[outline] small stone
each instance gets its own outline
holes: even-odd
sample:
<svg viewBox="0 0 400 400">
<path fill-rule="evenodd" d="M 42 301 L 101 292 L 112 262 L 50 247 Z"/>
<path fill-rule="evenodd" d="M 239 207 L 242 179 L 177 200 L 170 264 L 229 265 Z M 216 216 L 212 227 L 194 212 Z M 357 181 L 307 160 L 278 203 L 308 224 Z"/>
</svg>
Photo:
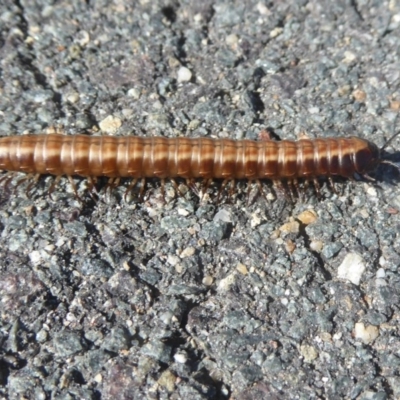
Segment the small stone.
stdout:
<svg viewBox="0 0 400 400">
<path fill-rule="evenodd" d="M 239 263 L 236 268 L 242 275 L 246 275 L 248 274 L 248 270 L 246 266 L 247 265 L 245 265 L 241 263 Z"/>
<path fill-rule="evenodd" d="M 282 225 L 279 229 L 282 233 L 298 233 L 300 228 L 300 224 L 297 221 L 293 220 L 289 222 Z"/>
<path fill-rule="evenodd" d="M 193 247 L 188 247 L 182 251 L 180 255 L 180 258 L 184 258 L 192 256 L 195 254 L 195 248 Z"/>
<path fill-rule="evenodd" d="M 232 223 L 233 221 L 232 213 L 229 211 L 225 209 L 221 209 L 221 210 L 217 212 L 213 219 L 215 222 L 218 221 L 222 221 L 228 223 Z"/>
<path fill-rule="evenodd" d="M 46 330 L 42 329 L 36 334 L 36 340 L 40 343 L 45 343 L 43 342 L 47 341 L 48 336 L 48 332 Z"/>
<path fill-rule="evenodd" d="M 370 325 L 366 326 L 362 323 L 356 323 L 355 326 L 354 331 L 354 335 L 356 339 L 358 339 L 362 340 L 364 344 L 368 344 L 374 341 L 379 335 L 379 328 L 376 326 Z"/>
<path fill-rule="evenodd" d="M 62 331 L 57 334 L 53 340 L 55 352 L 59 357 L 64 358 L 71 356 L 83 350 L 83 347 L 80 336 L 77 333 L 68 331 Z"/>
<path fill-rule="evenodd" d="M 75 92 L 71 92 L 73 93 L 69 93 L 66 97 L 66 99 L 69 103 L 74 104 L 78 102 L 80 98 L 80 97 L 79 93 Z"/>
<path fill-rule="evenodd" d="M 174 355 L 174 360 L 178 363 L 182 364 L 186 363 L 187 359 L 187 358 L 186 354 L 180 353 L 178 353 Z"/>
<path fill-rule="evenodd" d="M 123 350 L 128 349 L 130 345 L 130 341 L 129 332 L 125 328 L 121 327 L 114 327 L 111 331 L 105 338 L 103 346 L 102 346 L 105 350 L 116 353 Z"/>
<path fill-rule="evenodd" d="M 274 28 L 272 31 L 271 31 L 269 36 L 271 37 L 269 38 L 274 38 L 278 36 L 283 32 L 283 28 L 279 27 Z"/>
<path fill-rule="evenodd" d="M 314 240 L 310 242 L 310 249 L 313 251 L 320 253 L 322 250 L 324 245 L 322 241 Z"/>
<path fill-rule="evenodd" d="M 357 58 L 355 54 L 349 51 L 345 51 L 344 53 L 344 57 L 343 62 L 348 64 L 351 63 L 357 59 L 355 58 Z"/>
<path fill-rule="evenodd" d="M 145 344 L 141 349 L 141 353 L 144 355 L 148 356 L 157 360 L 164 363 L 168 363 L 170 359 L 171 347 L 168 345 L 158 340 L 154 339 Z"/>
<path fill-rule="evenodd" d="M 90 41 L 90 37 L 88 32 L 84 30 L 80 30 L 76 35 L 74 39 L 78 44 L 82 47 L 86 46 Z"/>
<path fill-rule="evenodd" d="M 376 273 L 376 278 L 379 279 L 384 279 L 386 276 L 385 270 L 383 268 L 379 268 Z"/>
<path fill-rule="evenodd" d="M 295 244 L 292 240 L 287 240 L 285 243 L 285 250 L 289 253 L 291 254 L 296 249 L 296 245 Z"/>
<path fill-rule="evenodd" d="M 345 257 L 338 269 L 338 278 L 348 280 L 354 284 L 358 286 L 360 283 L 361 277 L 366 267 L 363 258 L 359 254 L 355 253 L 348 253 Z"/>
<path fill-rule="evenodd" d="M 298 215 L 297 217 L 298 221 L 299 219 L 303 224 L 308 225 L 316 221 L 318 217 L 317 213 L 313 210 L 306 210 Z"/>
<path fill-rule="evenodd" d="M 396 111 L 400 110 L 400 101 L 398 101 L 392 100 L 394 101 L 390 101 L 390 109 L 394 111 Z"/>
<path fill-rule="evenodd" d="M 233 34 L 231 34 L 227 36 L 225 40 L 227 45 L 231 46 L 232 47 L 236 47 L 238 42 L 238 38 L 237 35 Z"/>
<path fill-rule="evenodd" d="M 167 257 L 167 263 L 172 266 L 176 266 L 180 261 L 179 257 L 174 255 L 169 254 Z"/>
<path fill-rule="evenodd" d="M 312 346 L 308 345 L 301 345 L 300 348 L 300 352 L 304 358 L 304 361 L 308 363 L 310 363 L 313 361 L 317 358 L 319 354 L 317 350 Z"/>
<path fill-rule="evenodd" d="M 102 132 L 109 134 L 113 134 L 121 127 L 122 123 L 120 119 L 111 115 L 109 115 L 99 123 L 99 126 Z"/>
<path fill-rule="evenodd" d="M 172 392 L 174 390 L 176 379 L 177 379 L 175 375 L 169 370 L 165 370 L 161 375 L 159 379 L 158 380 L 159 385 L 165 387 L 168 392 Z"/>
<path fill-rule="evenodd" d="M 213 282 L 213 278 L 210 276 L 205 276 L 202 281 L 202 283 L 206 286 L 211 286 Z"/>
<path fill-rule="evenodd" d="M 224 292 L 224 291 L 228 291 L 230 287 L 235 281 L 235 274 L 233 273 L 227 276 L 219 282 L 218 286 L 218 290 Z"/>
<path fill-rule="evenodd" d="M 138 100 L 140 98 L 141 92 L 138 88 L 132 88 L 128 90 L 127 95 L 130 97 L 135 98 L 133 99 Z"/>
<path fill-rule="evenodd" d="M 181 83 L 188 82 L 191 80 L 192 76 L 192 72 L 187 68 L 182 66 L 182 67 L 179 68 L 177 75 L 177 79 L 178 83 Z"/>
<path fill-rule="evenodd" d="M 357 89 L 353 91 L 352 95 L 356 101 L 360 102 L 364 102 L 366 98 L 366 94 L 363 90 Z"/>
<path fill-rule="evenodd" d="M 30 261 L 31 261 L 34 266 L 35 264 L 35 266 L 40 264 L 42 260 L 42 257 L 39 251 L 35 250 L 36 251 L 32 251 L 29 255 Z"/>
<path fill-rule="evenodd" d="M 343 244 L 340 242 L 335 242 L 324 245 L 324 246 L 321 252 L 322 255 L 327 259 L 329 259 L 337 255 L 343 247 Z"/>
</svg>

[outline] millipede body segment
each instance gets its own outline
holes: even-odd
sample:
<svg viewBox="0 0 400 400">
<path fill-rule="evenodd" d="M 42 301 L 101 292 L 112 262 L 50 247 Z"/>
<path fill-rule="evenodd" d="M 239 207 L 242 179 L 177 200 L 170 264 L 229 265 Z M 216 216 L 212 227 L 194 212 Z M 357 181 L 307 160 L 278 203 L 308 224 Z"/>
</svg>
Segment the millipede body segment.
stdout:
<svg viewBox="0 0 400 400">
<path fill-rule="evenodd" d="M 269 140 L 259 141 L 201 138 L 128 137 L 50 134 L 0 137 L 0 169 L 35 174 L 44 174 L 93 177 L 103 176 L 113 178 L 126 177 L 137 178 L 194 178 L 231 180 L 236 179 L 259 180 L 294 180 L 299 178 L 310 179 L 335 176 L 351 177 L 356 173 L 365 174 L 374 169 L 380 162 L 380 152 L 376 145 L 364 139 L 356 137 L 304 139 L 296 141 L 275 141 Z"/>
</svg>

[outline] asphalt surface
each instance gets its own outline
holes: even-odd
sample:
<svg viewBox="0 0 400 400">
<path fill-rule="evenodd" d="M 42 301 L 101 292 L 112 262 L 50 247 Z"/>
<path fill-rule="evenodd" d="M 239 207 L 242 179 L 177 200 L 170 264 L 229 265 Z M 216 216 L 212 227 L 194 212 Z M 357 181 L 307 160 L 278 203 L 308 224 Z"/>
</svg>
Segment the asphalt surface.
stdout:
<svg viewBox="0 0 400 400">
<path fill-rule="evenodd" d="M 381 165 L 373 174 L 376 182 L 363 179 L 336 182 L 338 193 L 333 193 L 322 180 L 322 199 L 309 188 L 305 199 L 292 202 L 265 181 L 266 198 L 253 194 L 248 202 L 246 182 L 239 183 L 234 197 L 215 202 L 220 185 L 216 182 L 202 200 L 180 182 L 184 197 L 178 197 L 169 183 L 164 204 L 159 182 L 149 182 L 143 202 L 134 195 L 124 202 L 124 185 L 105 195 L 103 182 L 98 203 L 87 195 L 85 180 L 75 179 L 83 204 L 77 200 L 67 179 L 62 179 L 51 198 L 47 192 L 51 178 L 41 178 L 28 198 L 26 186 L 3 188 L 0 193 L 0 397 L 14 399 L 380 399 L 400 399 L 400 249 L 400 173 L 391 165 Z M 381 146 L 400 128 L 400 4 L 395 1 L 208 1 L 46 1 L 0 0 L 0 136 L 42 132 L 51 126 L 72 133 L 181 137 L 258 138 L 264 129 L 273 132 L 275 138 L 296 140 L 300 137 L 361 136 Z M 390 161 L 399 162 L 400 138 L 386 148 Z"/>
</svg>

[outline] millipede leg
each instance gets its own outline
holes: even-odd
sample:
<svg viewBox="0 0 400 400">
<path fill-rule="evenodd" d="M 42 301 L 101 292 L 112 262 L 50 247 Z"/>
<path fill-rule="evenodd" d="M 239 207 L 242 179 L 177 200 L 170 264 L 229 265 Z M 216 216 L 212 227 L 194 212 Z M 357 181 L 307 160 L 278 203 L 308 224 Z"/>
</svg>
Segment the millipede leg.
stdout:
<svg viewBox="0 0 400 400">
<path fill-rule="evenodd" d="M 376 179 L 372 177 L 366 173 L 361 176 L 372 182 L 376 182 Z"/>
<path fill-rule="evenodd" d="M 61 175 L 57 175 L 51 184 L 48 190 L 48 194 L 50 199 L 53 200 L 52 195 L 61 178 Z"/>
<path fill-rule="evenodd" d="M 294 179 L 293 182 L 293 184 L 295 188 L 297 195 L 301 202 L 303 202 L 304 201 L 303 196 L 303 191 L 299 184 L 298 179 Z"/>
<path fill-rule="evenodd" d="M 314 177 L 313 182 L 316 192 L 317 196 L 319 200 L 321 199 L 321 195 L 320 190 L 321 188 L 319 183 L 317 179 L 315 178 Z"/>
<path fill-rule="evenodd" d="M 283 184 L 280 180 L 274 180 L 273 183 L 273 185 L 277 192 L 279 192 L 282 194 L 283 194 L 287 201 L 293 202 L 292 201 L 292 199 L 288 191 L 288 187 L 284 185 Z"/>
<path fill-rule="evenodd" d="M 68 175 L 67 176 L 67 177 L 70 183 L 74 193 L 76 199 L 81 203 L 83 203 L 83 202 L 77 191 L 77 188 L 74 181 L 73 180 L 72 176 Z"/>
<path fill-rule="evenodd" d="M 125 202 L 128 194 L 128 193 L 132 191 L 135 186 L 136 186 L 138 182 L 138 178 L 134 178 L 130 183 L 124 194 L 124 200 Z"/>
<path fill-rule="evenodd" d="M 261 181 L 258 179 L 257 178 L 256 182 L 258 190 L 261 194 L 264 199 L 268 202 L 268 199 L 263 188 Z"/>
<path fill-rule="evenodd" d="M 88 178 L 87 176 L 88 185 L 88 189 L 89 193 L 97 192 L 93 178 L 90 175 Z"/>
<path fill-rule="evenodd" d="M 210 185 L 212 184 L 213 180 L 208 178 L 203 180 L 202 187 L 201 191 L 202 191 L 201 201 L 203 201 L 204 197 L 207 192 Z"/>
<path fill-rule="evenodd" d="M 98 192 L 95 185 L 95 180 L 92 178 L 94 177 L 89 176 L 88 178 L 87 176 L 88 184 L 88 191 L 91 198 L 96 202 L 98 201 L 98 197 L 94 197 L 97 196 L 98 194 Z"/>
<path fill-rule="evenodd" d="M 180 197 L 184 197 L 184 194 L 180 189 L 176 181 L 172 178 L 170 178 L 170 180 L 173 186 L 175 191 Z"/>
<path fill-rule="evenodd" d="M 235 179 L 231 179 L 233 180 L 230 180 L 230 188 L 228 194 L 228 198 L 231 200 L 235 192 L 236 187 L 236 183 Z"/>
<path fill-rule="evenodd" d="M 32 193 L 30 193 L 33 188 L 34 185 L 36 185 L 40 178 L 40 174 L 35 174 L 32 178 L 32 179 L 27 188 L 26 189 L 26 194 L 29 199 L 31 194 Z"/>
<path fill-rule="evenodd" d="M 17 188 L 20 186 L 25 182 L 33 178 L 34 175 L 33 174 L 29 174 L 24 177 L 18 180 L 14 186 L 13 188 L 13 192 L 16 193 Z"/>
<path fill-rule="evenodd" d="M 112 177 L 108 179 L 105 189 L 105 194 L 107 194 L 107 190 L 108 191 L 112 192 L 110 191 L 112 190 L 114 186 L 114 181 L 116 179 Z"/>
<path fill-rule="evenodd" d="M 140 201 L 143 201 L 144 196 L 144 192 L 146 183 L 146 179 L 144 178 L 142 178 L 141 181 L 141 185 L 139 193 L 139 197 Z"/>
<path fill-rule="evenodd" d="M 329 175 L 328 179 L 329 185 L 331 189 L 334 192 L 332 193 L 338 194 L 338 193 L 336 189 L 332 178 Z"/>
<path fill-rule="evenodd" d="M 285 192 L 281 181 L 277 180 L 273 180 L 272 183 L 273 181 L 273 187 L 277 193 L 284 194 L 285 194 Z"/>
<path fill-rule="evenodd" d="M 295 198 L 296 197 L 295 190 L 294 181 L 292 180 L 288 180 L 287 183 L 287 185 L 289 192 L 291 200 L 291 202 L 293 202 L 294 204 Z"/>
<path fill-rule="evenodd" d="M 12 172 L 7 172 L 1 176 L 0 179 L 0 184 L 1 184 L 7 179 L 8 179 L 10 175 L 14 175 L 14 173 Z"/>
<path fill-rule="evenodd" d="M 163 177 L 161 180 L 161 192 L 164 204 L 166 203 L 165 192 L 165 180 Z"/>
<path fill-rule="evenodd" d="M 2 177 L 0 183 L 3 184 L 4 189 L 5 191 L 9 191 L 10 188 L 9 187 L 11 182 L 15 176 L 15 173 L 13 172 L 8 172 Z M 4 185 L 3 183 L 4 180 Z"/>
<path fill-rule="evenodd" d="M 218 205 L 220 203 L 220 199 L 221 195 L 229 181 L 228 179 L 224 179 L 218 192 L 216 203 L 217 202 Z"/>
<path fill-rule="evenodd" d="M 200 197 L 198 188 L 197 187 L 194 180 L 189 178 L 187 178 L 186 181 L 186 185 L 199 197 Z"/>
</svg>

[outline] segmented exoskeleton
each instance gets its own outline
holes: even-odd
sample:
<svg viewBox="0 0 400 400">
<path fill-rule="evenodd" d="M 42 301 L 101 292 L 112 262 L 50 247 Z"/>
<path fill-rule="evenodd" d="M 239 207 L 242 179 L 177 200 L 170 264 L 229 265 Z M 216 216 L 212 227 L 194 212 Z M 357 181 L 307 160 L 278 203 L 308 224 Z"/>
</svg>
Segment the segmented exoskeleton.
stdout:
<svg viewBox="0 0 400 400">
<path fill-rule="evenodd" d="M 114 180 L 127 177 L 134 178 L 130 188 L 140 179 L 153 178 L 167 179 L 182 178 L 189 180 L 201 178 L 207 181 L 214 179 L 221 179 L 225 182 L 240 179 L 255 181 L 267 179 L 277 182 L 286 181 L 290 187 L 297 186 L 298 179 L 310 180 L 314 181 L 318 192 L 317 178 L 340 176 L 348 178 L 357 173 L 364 176 L 376 168 L 379 163 L 391 163 L 381 158 L 380 149 L 373 143 L 358 137 L 338 137 L 279 141 L 267 140 L 258 141 L 202 138 L 183 138 L 145 137 L 129 136 L 125 137 L 49 134 L 0 137 L 0 169 L 8 171 L 17 171 L 35 175 L 45 174 L 73 176 L 77 175 L 91 178 L 104 176 Z"/>
</svg>

